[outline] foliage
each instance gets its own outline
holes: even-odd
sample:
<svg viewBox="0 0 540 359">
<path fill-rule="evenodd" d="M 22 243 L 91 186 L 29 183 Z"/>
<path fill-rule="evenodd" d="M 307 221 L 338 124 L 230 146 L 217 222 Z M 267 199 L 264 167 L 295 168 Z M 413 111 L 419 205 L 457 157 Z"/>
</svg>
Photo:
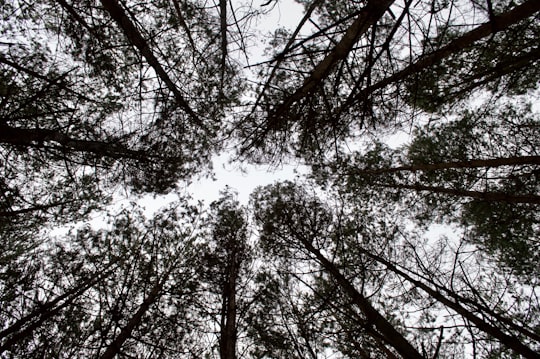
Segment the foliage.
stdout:
<svg viewBox="0 0 540 359">
<path fill-rule="evenodd" d="M 0 248 L 0 356 L 19 358 L 67 357 L 208 358 L 334 358 L 517 357 L 536 358 L 540 349 L 538 288 L 539 191 L 538 47 L 540 2 L 533 0 L 404 0 L 358 1 L 296 0 L 303 10 L 296 26 L 273 28 L 268 35 L 257 30 L 265 16 L 288 10 L 286 1 L 271 0 L 262 4 L 221 0 L 78 0 L 0 1 Z M 308 179 L 287 180 L 256 189 L 248 205 L 239 202 L 233 189 L 227 188 L 208 207 L 178 195 L 180 189 L 211 173 L 214 155 L 233 152 L 235 166 L 245 162 L 271 165 L 292 162 L 310 165 Z M 178 196 L 175 202 L 151 214 L 137 205 L 143 194 Z M 267 45 L 263 58 L 256 53 Z"/>
</svg>

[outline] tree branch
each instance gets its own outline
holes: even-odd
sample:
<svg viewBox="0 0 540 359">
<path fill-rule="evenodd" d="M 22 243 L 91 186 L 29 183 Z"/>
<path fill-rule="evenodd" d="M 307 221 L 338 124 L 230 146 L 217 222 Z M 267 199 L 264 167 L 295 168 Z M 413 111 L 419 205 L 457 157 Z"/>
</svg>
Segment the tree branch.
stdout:
<svg viewBox="0 0 540 359">
<path fill-rule="evenodd" d="M 487 167 L 495 167 L 519 165 L 540 165 L 540 156 L 517 156 L 515 157 L 511 157 L 487 159 L 475 159 L 464 161 L 460 161 L 436 163 L 414 164 L 388 168 L 368 169 L 370 168 L 360 169 L 353 168 L 349 170 L 349 175 L 376 175 L 406 171 L 414 172 L 421 171 L 429 171 L 447 169 L 472 168 Z"/>
<path fill-rule="evenodd" d="M 376 183 L 373 185 L 381 187 L 400 189 L 410 189 L 416 191 L 426 191 L 434 193 L 440 193 L 462 197 L 469 197 L 486 201 L 517 203 L 540 204 L 540 196 L 534 194 L 520 195 L 512 195 L 501 192 L 485 192 L 473 191 L 458 189 L 434 186 L 427 186 L 419 184 L 386 184 Z"/>
<path fill-rule="evenodd" d="M 173 94 L 178 105 L 183 108 L 186 113 L 190 115 L 196 125 L 204 128 L 203 123 L 197 115 L 191 108 L 175 84 L 166 72 L 159 61 L 152 52 L 148 44 L 131 20 L 130 20 L 117 0 L 101 0 L 102 5 L 112 18 L 118 25 L 121 28 L 131 44 L 135 46 L 145 58 L 161 80 L 162 80 Z"/>
<path fill-rule="evenodd" d="M 148 156 L 142 151 L 131 150 L 121 145 L 98 141 L 74 139 L 68 135 L 55 130 L 37 128 L 31 129 L 17 128 L 2 124 L 0 127 L 0 143 L 18 146 L 32 146 L 41 145 L 45 142 L 55 142 L 62 146 L 64 149 L 79 152 L 86 152 L 114 158 L 128 158 L 140 160 Z"/>
<path fill-rule="evenodd" d="M 304 98 L 318 87 L 323 80 L 327 77 L 338 62 L 346 58 L 359 38 L 368 31 L 369 28 L 378 21 L 387 10 L 393 2 L 393 0 L 376 1 L 370 0 L 361 12 L 345 33 L 342 38 L 329 53 L 312 71 L 310 76 L 304 80 L 304 84 L 291 95 L 270 114 L 268 127 L 271 128 L 273 122 L 279 121 L 279 118 L 285 114 L 294 103 Z"/>
<path fill-rule="evenodd" d="M 352 92 L 351 93 L 339 111 L 340 114 L 348 107 L 367 98 L 375 91 L 402 80 L 413 74 L 417 73 L 470 46 L 475 42 L 481 39 L 491 35 L 498 31 L 502 31 L 515 24 L 533 15 L 540 10 L 540 2 L 536 0 L 529 0 L 524 3 L 505 13 L 495 17 L 488 22 L 474 29 L 455 39 L 441 48 L 429 54 L 422 56 L 413 63 L 394 74 L 356 93 Z"/>
</svg>

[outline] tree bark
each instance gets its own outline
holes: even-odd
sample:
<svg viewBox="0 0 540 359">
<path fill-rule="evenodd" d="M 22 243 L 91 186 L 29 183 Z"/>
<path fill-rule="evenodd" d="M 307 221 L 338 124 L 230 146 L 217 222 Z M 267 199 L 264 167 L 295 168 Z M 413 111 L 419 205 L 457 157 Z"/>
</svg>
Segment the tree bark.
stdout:
<svg viewBox="0 0 540 359">
<path fill-rule="evenodd" d="M 307 251 L 314 255 L 317 260 L 351 299 L 366 317 L 366 325 L 374 327 L 386 343 L 391 346 L 401 355 L 405 358 L 424 358 L 394 327 L 389 321 L 372 306 L 368 299 L 363 296 L 350 282 L 331 261 L 330 261 L 318 250 L 313 245 L 309 239 L 304 237 L 302 234 L 297 232 L 291 218 L 286 218 L 289 229 L 294 236 L 300 241 Z M 368 328 L 368 332 L 374 331 Z"/>
<path fill-rule="evenodd" d="M 45 212 L 51 208 L 60 206 L 75 202 L 74 199 L 70 201 L 60 201 L 46 204 L 36 205 L 31 207 L 16 209 L 14 210 L 10 208 L 4 211 L 0 211 L 0 217 L 11 217 L 19 215 L 36 211 L 41 211 Z"/>
<path fill-rule="evenodd" d="M 301 241 L 308 251 L 312 253 L 322 265 L 336 281 L 365 315 L 368 325 L 373 325 L 380 333 L 385 341 L 390 345 L 405 358 L 424 358 L 421 354 L 394 328 L 392 324 L 385 319 L 371 304 L 341 273 L 338 268 L 318 251 L 312 244 L 302 238 Z"/>
<path fill-rule="evenodd" d="M 138 151 L 130 150 L 120 145 L 99 141 L 85 140 L 74 139 L 68 135 L 55 130 L 36 128 L 30 129 L 13 127 L 6 125 L 0 125 L 0 143 L 8 144 L 12 145 L 32 147 L 49 141 L 57 143 L 66 149 L 78 152 L 90 152 L 102 156 L 106 156 L 114 158 L 124 157 L 125 158 L 140 159 L 144 156 L 144 152 Z"/>
<path fill-rule="evenodd" d="M 220 82 L 220 96 L 223 97 L 223 90 L 225 78 L 226 68 L 226 63 L 228 46 L 227 29 L 227 0 L 219 0 L 220 27 L 221 35 L 221 58 L 220 63 L 221 67 Z"/>
<path fill-rule="evenodd" d="M 236 285 L 238 273 L 237 257 L 234 249 L 228 259 L 230 264 L 227 275 L 227 280 L 224 284 L 222 295 L 222 302 L 220 340 L 220 359 L 236 359 L 236 342 L 237 336 L 236 317 L 237 313 L 236 300 Z"/>
</svg>

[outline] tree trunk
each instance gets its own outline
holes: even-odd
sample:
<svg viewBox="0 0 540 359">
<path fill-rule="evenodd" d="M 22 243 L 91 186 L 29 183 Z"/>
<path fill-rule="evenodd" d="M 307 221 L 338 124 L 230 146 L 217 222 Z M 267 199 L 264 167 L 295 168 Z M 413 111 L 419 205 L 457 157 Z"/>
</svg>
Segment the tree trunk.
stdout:
<svg viewBox="0 0 540 359">
<path fill-rule="evenodd" d="M 126 148 L 121 145 L 98 141 L 74 139 L 68 135 L 55 130 L 38 128 L 30 129 L 12 127 L 7 125 L 0 125 L 0 143 L 18 146 L 33 147 L 42 147 L 44 142 L 54 142 L 59 144 L 61 148 L 70 151 L 93 153 L 100 156 L 115 158 L 124 158 L 141 159 L 145 156 L 144 152 L 131 150 Z"/>
<path fill-rule="evenodd" d="M 223 98 L 223 91 L 225 78 L 226 68 L 227 53 L 228 47 L 227 49 L 228 44 L 227 31 L 227 0 L 219 0 L 220 29 L 221 33 L 221 57 L 220 64 L 221 68 L 220 81 L 220 97 Z"/>
<path fill-rule="evenodd" d="M 475 42 L 481 39 L 491 35 L 498 31 L 502 31 L 515 24 L 533 15 L 540 10 L 540 1 L 536 0 L 529 0 L 507 12 L 497 16 L 493 16 L 490 21 L 476 28 L 453 40 L 448 44 L 437 50 L 421 57 L 413 63 L 394 74 L 356 93 L 351 93 L 339 112 L 343 111 L 346 107 L 353 105 L 354 103 L 363 101 L 376 90 L 384 88 L 390 84 L 398 82 L 433 65 L 454 54 L 470 46 Z"/>
<path fill-rule="evenodd" d="M 114 341 L 109 345 L 104 353 L 101 357 L 101 359 L 113 359 L 120 351 L 122 346 L 131 335 L 134 329 L 140 324 L 143 317 L 150 307 L 150 306 L 156 302 L 159 297 L 162 288 L 164 284 L 165 280 L 158 281 L 154 286 L 137 311 L 129 320 L 125 327 L 121 331 Z"/>
<path fill-rule="evenodd" d="M 305 240 L 301 240 L 308 251 L 312 253 L 322 265 L 336 281 L 365 315 L 368 325 L 373 325 L 380 333 L 385 341 L 390 345 L 405 358 L 424 358 L 421 354 L 394 328 L 392 324 L 385 319 L 371 304 L 343 275 L 336 266 L 325 257 L 310 243 Z"/>
<path fill-rule="evenodd" d="M 295 226 L 290 217 L 286 219 L 290 231 L 302 244 L 319 262 L 323 267 L 334 279 L 360 310 L 362 311 L 366 318 L 366 326 L 374 326 L 381 338 L 401 355 L 405 358 L 424 358 L 394 327 L 389 321 L 372 306 L 368 299 L 363 296 L 344 276 L 336 266 L 330 261 L 318 250 L 313 246 L 309 239 L 305 238 L 302 234 L 297 233 Z M 373 331 L 368 328 L 368 332 Z"/>
<path fill-rule="evenodd" d="M 440 193 L 462 197 L 469 197 L 486 201 L 517 203 L 540 204 L 540 196 L 532 194 L 522 195 L 512 195 L 500 192 L 485 192 L 473 191 L 433 186 L 428 186 L 417 184 L 410 185 L 404 184 L 382 184 L 376 183 L 373 185 L 381 187 L 400 189 L 410 189 L 416 191 L 426 191 L 434 193 Z"/>
<path fill-rule="evenodd" d="M 360 249 L 362 253 L 384 265 L 393 272 L 424 291 L 436 300 L 450 308 L 472 323 L 476 325 L 476 327 L 490 336 L 498 339 L 503 344 L 526 358 L 538 358 L 539 354 L 520 342 L 517 338 L 509 335 L 503 332 L 498 328 L 493 326 L 466 309 L 457 302 L 455 302 L 446 297 L 440 292 L 428 286 L 422 282 L 414 279 L 404 272 L 399 269 L 392 263 L 363 249 Z"/>
<path fill-rule="evenodd" d="M 64 205 L 75 202 L 74 199 L 70 201 L 60 201 L 46 204 L 36 205 L 29 207 L 17 209 L 12 209 L 10 208 L 4 211 L 0 211 L 0 217 L 11 217 L 16 216 L 20 214 L 23 214 L 37 211 L 41 211 L 46 212 L 48 209 Z"/>
<path fill-rule="evenodd" d="M 238 273 L 238 266 L 236 262 L 236 255 L 233 248 L 233 252 L 228 259 L 230 264 L 227 275 L 227 280 L 224 284 L 222 295 L 222 299 L 220 349 L 220 359 L 236 359 L 236 341 L 237 337 L 236 316 L 236 285 Z"/>
<path fill-rule="evenodd" d="M 271 122 L 279 122 L 281 117 L 285 114 L 294 103 L 302 99 L 315 90 L 330 73 L 337 63 L 346 58 L 359 38 L 369 30 L 383 15 L 395 0 L 381 0 L 383 1 L 370 0 L 347 30 L 341 39 L 330 52 L 312 71 L 309 77 L 304 80 L 304 84 L 291 95 L 269 115 L 268 130 L 276 126 Z"/>
</svg>

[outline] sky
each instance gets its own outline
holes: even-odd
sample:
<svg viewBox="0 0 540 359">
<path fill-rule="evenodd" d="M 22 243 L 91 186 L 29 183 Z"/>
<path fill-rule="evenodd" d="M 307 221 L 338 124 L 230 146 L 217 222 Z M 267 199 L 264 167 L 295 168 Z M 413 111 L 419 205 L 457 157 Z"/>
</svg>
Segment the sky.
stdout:
<svg viewBox="0 0 540 359">
<path fill-rule="evenodd" d="M 278 165 L 259 165 L 230 163 L 230 157 L 234 155 L 234 148 L 215 156 L 212 160 L 213 164 L 213 176 L 206 178 L 194 178 L 191 183 L 179 183 L 178 189 L 166 195 L 147 194 L 136 200 L 137 204 L 144 208 L 145 214 L 150 217 L 170 203 L 185 195 L 191 196 L 194 202 L 201 201 L 205 207 L 220 197 L 220 192 L 228 187 L 237 193 L 237 200 L 244 206 L 248 205 L 251 193 L 258 187 L 301 177 L 309 173 L 309 168 L 292 159 L 289 163 Z M 292 0 L 281 0 L 274 2 L 273 9 L 270 4 L 262 9 L 271 11 L 251 24 L 257 35 L 258 42 L 247 50 L 250 52 L 248 62 L 252 65 L 268 59 L 263 55 L 266 40 L 270 40 L 270 34 L 280 27 L 284 27 L 293 32 L 303 16 L 303 6 Z M 113 201 L 109 208 L 114 212 L 123 208 L 129 208 L 134 199 L 129 195 L 120 194 Z M 384 140 L 393 147 L 403 143 L 408 137 L 406 133 L 399 135 L 394 135 Z M 103 213 L 95 213 L 90 223 L 96 227 L 101 227 L 104 223 Z M 302 32 L 311 32 L 310 24 L 306 23 Z M 258 7 L 267 1 L 259 0 L 253 6 Z M 58 231 L 64 232 L 65 228 Z"/>
<path fill-rule="evenodd" d="M 242 168 L 235 164 L 228 164 L 228 153 L 214 158 L 214 170 L 216 180 L 206 179 L 198 181 L 187 187 L 188 191 L 193 193 L 194 197 L 206 200 L 216 200 L 219 196 L 219 192 L 227 186 L 238 191 L 238 199 L 241 204 L 247 204 L 250 195 L 257 186 L 262 186 L 276 182 L 289 179 L 293 179 L 300 174 L 306 174 L 308 171 L 307 167 L 297 164 L 291 164 L 274 167 L 270 165 L 242 165 Z"/>
<path fill-rule="evenodd" d="M 212 158 L 214 175 L 210 178 L 194 178 L 191 184 L 180 183 L 178 190 L 165 195 L 146 194 L 135 202 L 144 208 L 145 215 L 151 216 L 170 203 L 175 201 L 179 196 L 190 195 L 194 201 L 202 201 L 205 207 L 220 197 L 220 191 L 224 190 L 227 186 L 238 193 L 237 198 L 241 205 L 248 205 L 250 195 L 255 188 L 286 180 L 293 180 L 296 176 L 308 174 L 308 168 L 298 163 L 291 163 L 278 166 L 268 165 L 257 165 L 230 163 L 229 159 L 233 155 L 234 148 Z M 265 39 L 270 39 L 269 34 L 274 32 L 277 28 L 284 27 L 293 31 L 303 16 L 303 6 L 292 0 L 281 0 L 275 2 L 272 11 L 250 24 L 257 33 L 257 39 L 263 39 L 250 48 L 249 64 L 251 65 L 268 59 L 263 55 L 265 44 Z M 113 201 L 110 207 L 113 212 L 122 208 L 129 208 L 134 198 L 120 194 Z M 96 213 L 89 223 L 96 227 L 102 227 L 105 223 L 103 213 Z M 252 5 L 258 7 L 267 1 L 258 0 Z M 56 231 L 60 233 L 66 232 L 67 228 L 61 228 Z M 271 4 L 262 9 L 271 10 Z"/>
<path fill-rule="evenodd" d="M 299 174 L 306 174 L 308 171 L 307 167 L 294 163 L 283 165 L 277 167 L 269 165 L 228 164 L 230 153 L 225 153 L 214 157 L 213 164 L 216 180 L 210 179 L 201 179 L 186 187 L 187 191 L 192 194 L 194 198 L 203 200 L 207 204 L 219 198 L 219 192 L 228 186 L 238 192 L 238 200 L 243 205 L 247 205 L 250 195 L 256 187 L 271 184 L 275 182 L 294 178 Z M 294 30 L 303 16 L 303 6 L 291 0 L 276 1 L 272 11 L 252 25 L 261 34 L 261 38 L 271 38 L 267 35 L 274 32 L 278 28 L 283 27 Z M 264 45 L 261 41 L 255 48 L 251 48 L 249 63 L 254 64 L 267 59 L 263 55 Z M 268 1 L 258 0 L 252 5 L 259 6 Z M 154 206 L 149 200 L 147 207 Z M 264 9 L 269 9 L 272 5 L 267 5 Z"/>
</svg>

